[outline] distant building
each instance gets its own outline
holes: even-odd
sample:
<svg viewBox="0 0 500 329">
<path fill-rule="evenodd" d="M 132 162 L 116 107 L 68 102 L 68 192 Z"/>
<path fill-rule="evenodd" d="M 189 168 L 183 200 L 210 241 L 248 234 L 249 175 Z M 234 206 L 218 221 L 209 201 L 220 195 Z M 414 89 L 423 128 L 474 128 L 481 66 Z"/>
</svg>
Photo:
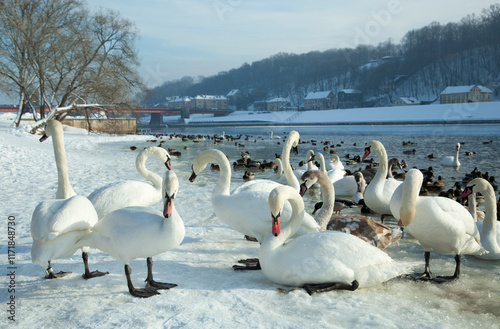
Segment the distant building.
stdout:
<svg viewBox="0 0 500 329">
<path fill-rule="evenodd" d="M 399 98 L 391 104 L 394 106 L 399 106 L 416 105 L 420 105 L 421 103 L 422 102 L 417 99 L 412 97 L 399 97 Z"/>
<path fill-rule="evenodd" d="M 488 102 L 492 100 L 492 96 L 493 92 L 489 88 L 479 85 L 471 85 L 467 86 L 452 86 L 447 87 L 440 95 L 440 103 L 443 104 L 455 103 L 476 102 Z"/>
<path fill-rule="evenodd" d="M 289 109 L 290 104 L 288 100 L 284 98 L 277 97 L 269 100 L 263 101 L 254 101 L 253 106 L 254 110 L 259 111 L 276 111 Z"/>
<path fill-rule="evenodd" d="M 206 109 L 217 110 L 221 110 L 228 111 L 228 100 L 225 96 L 203 95 L 198 95 L 192 99 L 191 104 L 191 109 L 206 110 Z"/>
<path fill-rule="evenodd" d="M 182 97 L 176 96 L 167 101 L 167 106 L 168 108 L 177 109 L 186 109 L 190 108 L 191 100 L 192 100 L 191 97 L 186 96 Z"/>
<path fill-rule="evenodd" d="M 358 108 L 363 106 L 363 95 L 361 91 L 353 89 L 343 89 L 338 92 L 337 97 L 337 107 L 341 109 L 350 108 Z"/>
<path fill-rule="evenodd" d="M 308 93 L 308 94 L 304 100 L 304 110 L 319 110 L 334 109 L 336 106 L 336 97 L 332 91 L 323 91 L 319 92 L 312 92 Z"/>
</svg>

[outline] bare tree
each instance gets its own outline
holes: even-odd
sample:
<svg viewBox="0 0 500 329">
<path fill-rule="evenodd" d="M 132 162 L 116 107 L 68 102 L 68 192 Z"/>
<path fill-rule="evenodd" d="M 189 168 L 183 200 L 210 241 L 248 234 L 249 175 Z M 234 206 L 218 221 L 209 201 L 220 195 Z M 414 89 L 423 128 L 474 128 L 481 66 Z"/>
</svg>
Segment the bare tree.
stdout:
<svg viewBox="0 0 500 329">
<path fill-rule="evenodd" d="M 0 29 L 6 29 L 12 33 L 2 35 L 0 55 L 0 74 L 9 80 L 11 86 L 17 85 L 20 109 L 14 125 L 18 126 L 22 112 L 22 108 L 32 100 L 36 93 L 43 119 L 33 126 L 32 133 L 57 114 L 59 116 L 75 109 L 87 109 L 91 107 L 106 109 L 122 107 L 129 103 L 132 95 L 142 87 L 136 69 L 139 63 L 134 45 L 136 34 L 134 24 L 121 18 L 117 12 L 105 11 L 91 15 L 78 0 L 10 0 L 0 2 Z M 50 109 L 46 118 L 43 114 L 46 108 Z M 8 49 L 3 45 L 15 45 Z"/>
</svg>

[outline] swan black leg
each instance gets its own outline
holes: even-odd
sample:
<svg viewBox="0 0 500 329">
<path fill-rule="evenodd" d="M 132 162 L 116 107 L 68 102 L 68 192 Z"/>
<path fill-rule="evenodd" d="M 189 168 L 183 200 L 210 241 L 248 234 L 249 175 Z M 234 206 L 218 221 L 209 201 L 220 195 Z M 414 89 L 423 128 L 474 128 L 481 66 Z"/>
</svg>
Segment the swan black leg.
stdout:
<svg viewBox="0 0 500 329">
<path fill-rule="evenodd" d="M 157 282 L 153 280 L 153 274 L 152 270 L 153 262 L 152 257 L 148 257 L 147 260 L 148 275 L 145 281 L 146 283 L 147 281 L 147 287 L 152 287 L 158 289 L 168 289 L 178 286 L 176 285 L 178 284 Z"/>
<path fill-rule="evenodd" d="M 433 279 L 432 274 L 430 270 L 430 264 L 429 266 L 430 258 L 430 251 L 425 251 L 424 255 L 425 261 L 425 267 L 424 272 L 420 274 L 414 274 L 409 276 L 415 280 L 427 280 L 425 281 L 431 280 Z"/>
<path fill-rule="evenodd" d="M 440 283 L 453 281 L 454 280 L 458 279 L 460 274 L 460 268 L 461 262 L 460 255 L 455 255 L 455 260 L 456 264 L 455 271 L 453 276 L 437 276 L 434 280 L 434 282 Z"/>
<path fill-rule="evenodd" d="M 136 297 L 145 298 L 147 298 L 155 295 L 160 294 L 156 289 L 152 287 L 148 287 L 141 289 L 136 289 L 133 285 L 130 275 L 131 273 L 131 269 L 129 265 L 125 265 L 125 272 L 127 280 L 128 287 L 130 294 Z"/>
<path fill-rule="evenodd" d="M 233 265 L 233 269 L 236 270 L 261 270 L 261 268 L 260 263 L 258 258 L 250 258 L 248 259 L 243 259 L 238 261 L 238 263 L 246 264 L 244 265 L 246 266 L 238 265 Z"/>
<path fill-rule="evenodd" d="M 334 290 L 347 290 L 352 291 L 356 290 L 359 286 L 359 284 L 355 279 L 351 284 L 336 282 L 320 284 L 305 284 L 303 287 L 307 292 L 310 296 L 311 295 L 315 293 L 319 293 L 328 292 Z"/>
<path fill-rule="evenodd" d="M 48 261 L 48 267 L 46 270 L 47 276 L 46 274 L 45 279 L 54 279 L 66 276 L 67 275 L 73 273 L 71 272 L 63 272 L 61 271 L 57 273 L 54 273 L 52 268 L 51 265 L 51 261 Z"/>
<path fill-rule="evenodd" d="M 97 270 L 92 272 L 90 272 L 88 264 L 88 256 L 87 252 L 82 252 L 82 256 L 85 268 L 85 273 L 81 276 L 85 279 L 88 279 L 96 277 L 100 277 L 109 274 L 109 272 L 101 272 Z"/>
</svg>

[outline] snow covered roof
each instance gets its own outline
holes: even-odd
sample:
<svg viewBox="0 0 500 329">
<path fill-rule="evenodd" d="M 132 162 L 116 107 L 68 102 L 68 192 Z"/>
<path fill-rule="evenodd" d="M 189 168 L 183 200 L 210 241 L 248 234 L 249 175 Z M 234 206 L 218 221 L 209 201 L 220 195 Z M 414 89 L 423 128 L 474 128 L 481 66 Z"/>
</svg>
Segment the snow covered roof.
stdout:
<svg viewBox="0 0 500 329">
<path fill-rule="evenodd" d="M 193 99 L 201 99 L 218 100 L 226 100 L 228 99 L 224 96 L 218 95 L 198 95 Z"/>
<path fill-rule="evenodd" d="M 318 99 L 322 99 L 326 98 L 330 95 L 331 91 L 321 91 L 319 92 L 311 92 L 306 96 L 305 100 Z"/>
<path fill-rule="evenodd" d="M 226 96 L 226 97 L 230 97 L 236 95 L 239 91 L 239 89 L 234 89 L 230 91 Z"/>
<path fill-rule="evenodd" d="M 465 93 L 470 92 L 471 89 L 476 86 L 482 91 L 480 92 L 492 93 L 492 92 L 489 88 L 479 85 L 469 85 L 467 86 L 449 86 L 445 88 L 441 94 L 454 94 Z"/>
<path fill-rule="evenodd" d="M 413 97 L 399 97 L 399 99 L 400 99 L 406 104 L 413 105 L 422 103 L 419 100 Z"/>
<path fill-rule="evenodd" d="M 361 91 L 354 89 L 343 89 L 339 91 L 340 94 L 340 92 L 352 94 L 353 93 L 361 93 Z"/>
<path fill-rule="evenodd" d="M 288 102 L 288 100 L 284 98 L 278 97 L 276 98 L 274 98 L 267 101 L 267 103 L 282 102 Z"/>
</svg>

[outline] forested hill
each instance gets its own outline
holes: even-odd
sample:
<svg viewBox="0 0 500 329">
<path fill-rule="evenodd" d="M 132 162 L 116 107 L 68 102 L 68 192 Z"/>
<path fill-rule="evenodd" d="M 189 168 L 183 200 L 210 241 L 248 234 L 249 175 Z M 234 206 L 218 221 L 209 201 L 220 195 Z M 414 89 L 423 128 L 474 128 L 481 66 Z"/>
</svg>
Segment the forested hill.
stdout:
<svg viewBox="0 0 500 329">
<path fill-rule="evenodd" d="M 360 45 L 353 49 L 332 49 L 325 51 L 313 51 L 303 54 L 280 53 L 265 59 L 207 77 L 196 83 L 192 77 L 185 77 L 179 80 L 166 82 L 144 94 L 142 103 L 149 105 L 164 103 L 167 96 L 195 96 L 201 94 L 226 95 L 231 89 L 239 89 L 244 95 L 238 104 L 241 108 L 254 101 L 274 97 L 288 97 L 293 105 L 300 106 L 308 92 L 330 90 L 336 92 L 347 87 L 361 90 L 367 99 L 372 99 L 376 105 L 386 105 L 400 96 L 416 97 L 422 100 L 434 100 L 445 87 L 451 85 L 466 85 L 479 83 L 493 89 L 494 82 L 500 82 L 500 3 L 483 10 L 480 16 L 472 15 L 464 17 L 460 22 L 443 25 L 435 23 L 406 33 L 400 43 L 384 42 L 376 46 Z M 498 98 L 499 90 L 495 90 L 495 97 Z"/>
</svg>

